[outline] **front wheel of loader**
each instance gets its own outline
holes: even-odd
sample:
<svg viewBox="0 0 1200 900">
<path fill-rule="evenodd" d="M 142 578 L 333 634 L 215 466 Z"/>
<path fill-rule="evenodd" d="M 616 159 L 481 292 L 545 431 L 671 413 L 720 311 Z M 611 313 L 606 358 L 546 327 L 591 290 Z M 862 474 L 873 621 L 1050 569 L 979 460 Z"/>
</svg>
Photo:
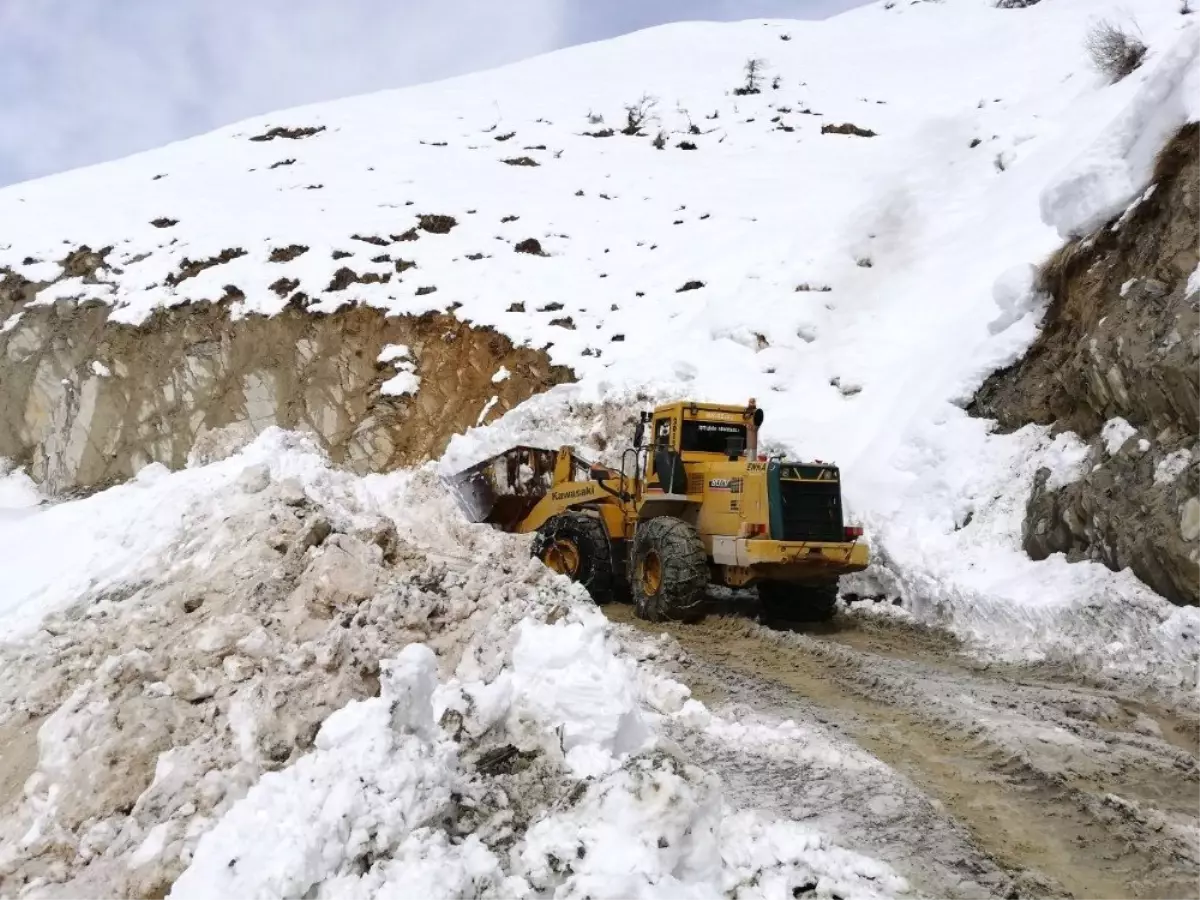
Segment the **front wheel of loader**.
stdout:
<svg viewBox="0 0 1200 900">
<path fill-rule="evenodd" d="M 615 597 L 611 544 L 604 526 L 598 518 L 578 512 L 568 512 L 551 517 L 536 531 L 532 554 L 554 571 L 566 575 L 583 586 L 597 604 L 607 603 Z"/>
<path fill-rule="evenodd" d="M 703 617 L 702 603 L 709 580 L 706 551 L 697 530 L 681 519 L 659 516 L 639 526 L 633 541 L 631 573 L 631 590 L 636 616 L 652 622 L 673 621 L 694 622 Z"/>
<path fill-rule="evenodd" d="M 807 585 L 784 582 L 760 582 L 757 587 L 763 611 L 768 622 L 786 621 L 807 623 L 828 621 L 834 616 L 839 583 L 835 582 Z"/>
</svg>

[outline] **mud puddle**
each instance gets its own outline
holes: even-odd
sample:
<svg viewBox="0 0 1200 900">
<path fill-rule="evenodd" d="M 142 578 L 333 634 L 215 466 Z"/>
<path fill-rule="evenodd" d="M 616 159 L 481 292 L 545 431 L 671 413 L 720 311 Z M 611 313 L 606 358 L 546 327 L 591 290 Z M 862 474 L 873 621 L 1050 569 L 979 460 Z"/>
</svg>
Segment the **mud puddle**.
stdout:
<svg viewBox="0 0 1200 900">
<path fill-rule="evenodd" d="M 1033 672 L 1009 667 L 993 671 L 960 655 L 954 638 L 919 629 L 839 616 L 833 623 L 774 633 L 744 619 L 713 615 L 697 625 L 653 625 L 634 619 L 630 606 L 606 606 L 608 617 L 650 634 L 670 633 L 689 655 L 675 673 L 718 713 L 723 705 L 745 704 L 777 716 L 831 726 L 907 779 L 965 829 L 975 850 L 1014 878 L 1006 889 L 993 882 L 989 890 L 1021 896 L 1133 897 L 1196 897 L 1200 868 L 1200 780 L 1195 742 L 1188 741 L 1190 719 L 1140 698 L 1057 679 L 1049 683 Z M 926 883 L 925 888 L 937 894 L 942 885 Z"/>
</svg>

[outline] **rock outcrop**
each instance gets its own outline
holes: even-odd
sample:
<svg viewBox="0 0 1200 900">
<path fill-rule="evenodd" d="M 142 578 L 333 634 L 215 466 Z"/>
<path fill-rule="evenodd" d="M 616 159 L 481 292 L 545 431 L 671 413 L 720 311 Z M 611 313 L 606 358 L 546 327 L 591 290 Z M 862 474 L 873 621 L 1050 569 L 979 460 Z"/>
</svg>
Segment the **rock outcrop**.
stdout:
<svg viewBox="0 0 1200 900">
<path fill-rule="evenodd" d="M 150 461 L 178 469 L 191 458 L 212 459 L 230 452 L 270 425 L 311 432 L 335 462 L 361 474 L 419 462 L 441 453 L 452 434 L 502 413 L 534 394 L 574 377 L 569 369 L 551 365 L 543 352 L 516 346 L 490 329 L 472 327 L 447 314 L 389 318 L 371 306 L 351 305 L 324 316 L 289 307 L 277 316 L 232 317 L 230 302 L 190 304 L 160 310 L 137 326 L 111 321 L 111 307 L 100 303 L 36 302 L 40 286 L 0 272 L 0 320 L 11 326 L 0 334 L 0 456 L 27 467 L 31 476 L 52 493 L 97 489 L 126 479 Z M 84 248 L 72 255 L 76 276 L 96 270 L 104 254 Z M 398 393 L 387 382 L 403 375 Z"/>
<path fill-rule="evenodd" d="M 1002 428 L 1014 429 L 1031 422 L 1072 430 L 1091 445 L 1090 472 L 1056 491 L 1046 487 L 1046 472 L 1040 473 L 1029 501 L 1024 530 L 1024 548 L 1036 559 L 1061 551 L 1071 559 L 1096 559 L 1115 570 L 1128 567 L 1157 592 L 1180 604 L 1200 603 L 1200 498 L 1200 274 L 1200 170 L 1197 125 L 1184 128 L 1160 153 L 1152 186 L 1133 207 L 1086 238 L 1068 243 L 1042 268 L 1042 287 L 1052 298 L 1042 334 L 1022 361 L 990 377 L 973 399 L 972 413 L 997 419 Z"/>
</svg>

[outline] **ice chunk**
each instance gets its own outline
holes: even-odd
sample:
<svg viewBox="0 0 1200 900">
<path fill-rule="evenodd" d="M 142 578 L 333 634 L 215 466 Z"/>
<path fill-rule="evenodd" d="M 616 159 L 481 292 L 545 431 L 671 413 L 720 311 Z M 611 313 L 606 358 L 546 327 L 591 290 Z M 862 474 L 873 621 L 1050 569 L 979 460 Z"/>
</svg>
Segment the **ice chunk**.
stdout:
<svg viewBox="0 0 1200 900">
<path fill-rule="evenodd" d="M 416 393 L 420 386 L 421 381 L 420 377 L 408 371 L 401 371 L 386 381 L 380 386 L 381 393 L 391 396 L 399 396 Z"/>
<path fill-rule="evenodd" d="M 997 334 L 1004 331 L 1037 306 L 1040 298 L 1035 288 L 1037 268 L 1029 264 L 1021 264 L 1007 270 L 998 277 L 993 286 L 993 299 L 1002 314 L 987 325 L 990 333 Z"/>
<path fill-rule="evenodd" d="M 1127 441 L 1137 433 L 1137 429 L 1121 417 L 1114 417 L 1103 425 L 1101 433 L 1107 452 L 1111 456 L 1120 451 Z"/>
<path fill-rule="evenodd" d="M 517 628 L 518 640 L 513 652 L 514 683 L 520 703 L 551 729 L 562 729 L 562 747 L 568 754 L 568 764 L 578 763 L 595 775 L 597 750 L 611 759 L 638 750 L 651 735 L 639 712 L 634 681 L 627 666 L 604 645 L 604 620 L 597 618 L 586 622 L 559 622 L 552 626 L 526 621 Z M 582 745 L 596 749 L 571 756 L 570 751 Z"/>
<path fill-rule="evenodd" d="M 410 348 L 406 345 L 398 344 L 385 345 L 377 357 L 377 361 L 383 363 L 387 363 L 408 358 L 410 353 Z"/>
<path fill-rule="evenodd" d="M 376 361 L 392 364 L 396 370 L 396 374 L 384 382 L 380 388 L 382 394 L 390 396 L 400 396 L 417 393 L 422 380 L 415 373 L 415 363 L 411 358 L 410 347 L 402 344 L 386 345 L 378 356 Z"/>
</svg>

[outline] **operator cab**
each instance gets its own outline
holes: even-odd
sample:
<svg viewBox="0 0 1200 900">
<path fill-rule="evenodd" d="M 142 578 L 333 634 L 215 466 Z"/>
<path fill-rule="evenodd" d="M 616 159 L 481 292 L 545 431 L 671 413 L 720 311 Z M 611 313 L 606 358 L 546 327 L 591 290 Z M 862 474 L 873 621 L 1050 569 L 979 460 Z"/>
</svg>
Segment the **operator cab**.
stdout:
<svg viewBox="0 0 1200 900">
<path fill-rule="evenodd" d="M 634 437 L 635 447 L 642 448 L 646 435 L 646 425 L 650 426 L 650 445 L 647 452 L 646 473 L 647 489 L 672 494 L 688 494 L 686 463 L 719 460 L 753 459 L 757 452 L 757 437 L 764 415 L 752 398 L 745 407 L 684 402 L 658 407 L 652 412 L 643 412 Z"/>
</svg>

